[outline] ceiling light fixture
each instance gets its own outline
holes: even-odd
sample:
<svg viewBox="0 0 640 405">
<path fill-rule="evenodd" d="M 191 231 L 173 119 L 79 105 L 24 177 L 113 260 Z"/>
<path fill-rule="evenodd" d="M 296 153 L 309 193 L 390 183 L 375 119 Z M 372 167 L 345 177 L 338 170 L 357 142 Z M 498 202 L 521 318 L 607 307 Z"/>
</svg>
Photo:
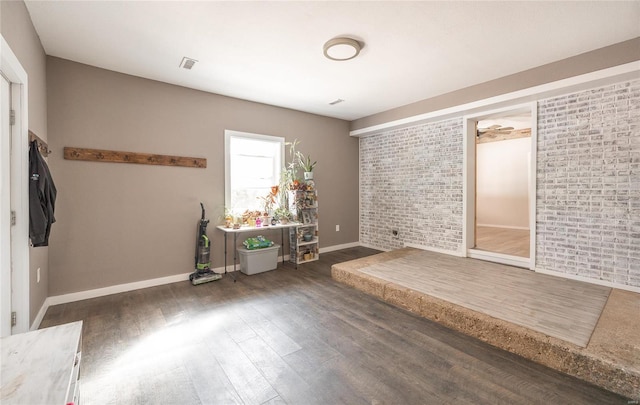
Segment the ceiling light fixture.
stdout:
<svg viewBox="0 0 640 405">
<path fill-rule="evenodd" d="M 344 37 L 338 37 L 330 40 L 325 43 L 323 48 L 325 56 L 329 59 L 337 61 L 346 61 L 355 58 L 359 53 L 362 47 L 361 43 L 353 39 Z"/>
</svg>

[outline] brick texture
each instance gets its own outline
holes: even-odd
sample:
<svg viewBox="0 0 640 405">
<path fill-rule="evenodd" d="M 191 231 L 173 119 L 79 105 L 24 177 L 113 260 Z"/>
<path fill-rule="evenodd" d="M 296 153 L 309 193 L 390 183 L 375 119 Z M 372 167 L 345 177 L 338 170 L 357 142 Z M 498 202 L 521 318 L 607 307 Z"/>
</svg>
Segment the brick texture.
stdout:
<svg viewBox="0 0 640 405">
<path fill-rule="evenodd" d="M 539 101 L 538 106 L 537 192 L 536 199 L 536 266 L 545 270 L 640 288 L 640 79 Z M 360 240 L 362 244 L 383 249 L 394 249 L 410 244 L 452 252 L 462 251 L 463 197 L 463 117 L 436 122 L 392 130 L 360 139 Z M 393 229 L 400 231 L 396 238 L 392 233 Z"/>
<path fill-rule="evenodd" d="M 462 118 L 448 120 L 399 129 L 360 139 L 360 240 L 363 244 L 384 249 L 400 248 L 406 243 L 448 251 L 458 251 L 462 248 L 463 168 L 463 153 Z M 393 236 L 392 230 L 398 230 L 398 237 Z"/>
<path fill-rule="evenodd" d="M 537 226 L 536 258 L 537 268 L 625 285 L 640 287 L 640 81 L 633 81 L 540 101 L 538 105 L 537 206 L 536 216 Z"/>
</svg>

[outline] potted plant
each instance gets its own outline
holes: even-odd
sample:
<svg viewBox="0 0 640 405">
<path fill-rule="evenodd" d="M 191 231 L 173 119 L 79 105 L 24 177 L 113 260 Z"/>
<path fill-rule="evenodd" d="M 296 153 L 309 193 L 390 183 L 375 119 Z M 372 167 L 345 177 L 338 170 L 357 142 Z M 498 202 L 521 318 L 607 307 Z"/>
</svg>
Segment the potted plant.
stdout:
<svg viewBox="0 0 640 405">
<path fill-rule="evenodd" d="M 275 216 L 281 224 L 285 224 L 289 222 L 292 218 L 292 215 L 290 211 L 285 207 L 280 206 L 275 210 L 274 214 Z"/>
<path fill-rule="evenodd" d="M 225 207 L 225 213 L 224 217 L 225 221 L 225 228 L 230 228 L 233 226 L 234 216 L 230 209 L 227 207 Z"/>
<path fill-rule="evenodd" d="M 302 153 L 298 151 L 297 154 L 299 165 L 304 171 L 304 180 L 313 180 L 313 169 L 317 163 L 317 161 L 312 162 L 310 156 L 308 155 L 305 157 Z"/>
<path fill-rule="evenodd" d="M 269 194 L 263 197 L 256 197 L 263 202 L 264 206 L 264 215 L 266 216 L 270 215 L 273 211 L 273 207 L 276 201 L 276 197 L 278 196 L 279 190 L 279 186 L 278 185 L 270 187 L 272 188 Z"/>
<path fill-rule="evenodd" d="M 300 167 L 299 160 L 299 156 L 300 152 L 295 149 L 300 142 L 296 139 L 292 142 L 287 142 L 286 145 L 289 145 L 289 162 L 283 170 L 287 180 L 288 180 L 289 184 L 296 180 L 298 175 L 298 171 Z"/>
</svg>

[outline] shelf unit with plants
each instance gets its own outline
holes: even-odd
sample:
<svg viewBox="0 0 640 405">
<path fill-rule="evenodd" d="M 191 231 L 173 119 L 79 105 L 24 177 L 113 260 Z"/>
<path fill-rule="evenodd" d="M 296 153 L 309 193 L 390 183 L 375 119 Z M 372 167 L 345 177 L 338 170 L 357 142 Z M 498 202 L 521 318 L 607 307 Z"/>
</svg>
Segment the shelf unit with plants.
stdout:
<svg viewBox="0 0 640 405">
<path fill-rule="evenodd" d="M 294 214 L 294 220 L 301 224 L 289 229 L 290 253 L 290 261 L 296 265 L 318 260 L 319 256 L 318 215 L 318 205 L 317 190 L 310 188 L 303 190 L 295 190 L 289 191 L 289 210 Z"/>
</svg>

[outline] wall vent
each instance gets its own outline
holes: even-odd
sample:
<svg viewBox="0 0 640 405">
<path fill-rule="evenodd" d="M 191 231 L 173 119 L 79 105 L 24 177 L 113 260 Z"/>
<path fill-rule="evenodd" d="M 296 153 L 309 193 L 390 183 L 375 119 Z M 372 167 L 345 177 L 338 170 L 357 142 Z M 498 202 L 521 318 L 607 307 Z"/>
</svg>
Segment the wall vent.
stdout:
<svg viewBox="0 0 640 405">
<path fill-rule="evenodd" d="M 183 58 L 179 66 L 182 68 L 189 70 L 191 70 L 195 63 L 199 61 L 187 57 L 183 57 Z"/>
</svg>

